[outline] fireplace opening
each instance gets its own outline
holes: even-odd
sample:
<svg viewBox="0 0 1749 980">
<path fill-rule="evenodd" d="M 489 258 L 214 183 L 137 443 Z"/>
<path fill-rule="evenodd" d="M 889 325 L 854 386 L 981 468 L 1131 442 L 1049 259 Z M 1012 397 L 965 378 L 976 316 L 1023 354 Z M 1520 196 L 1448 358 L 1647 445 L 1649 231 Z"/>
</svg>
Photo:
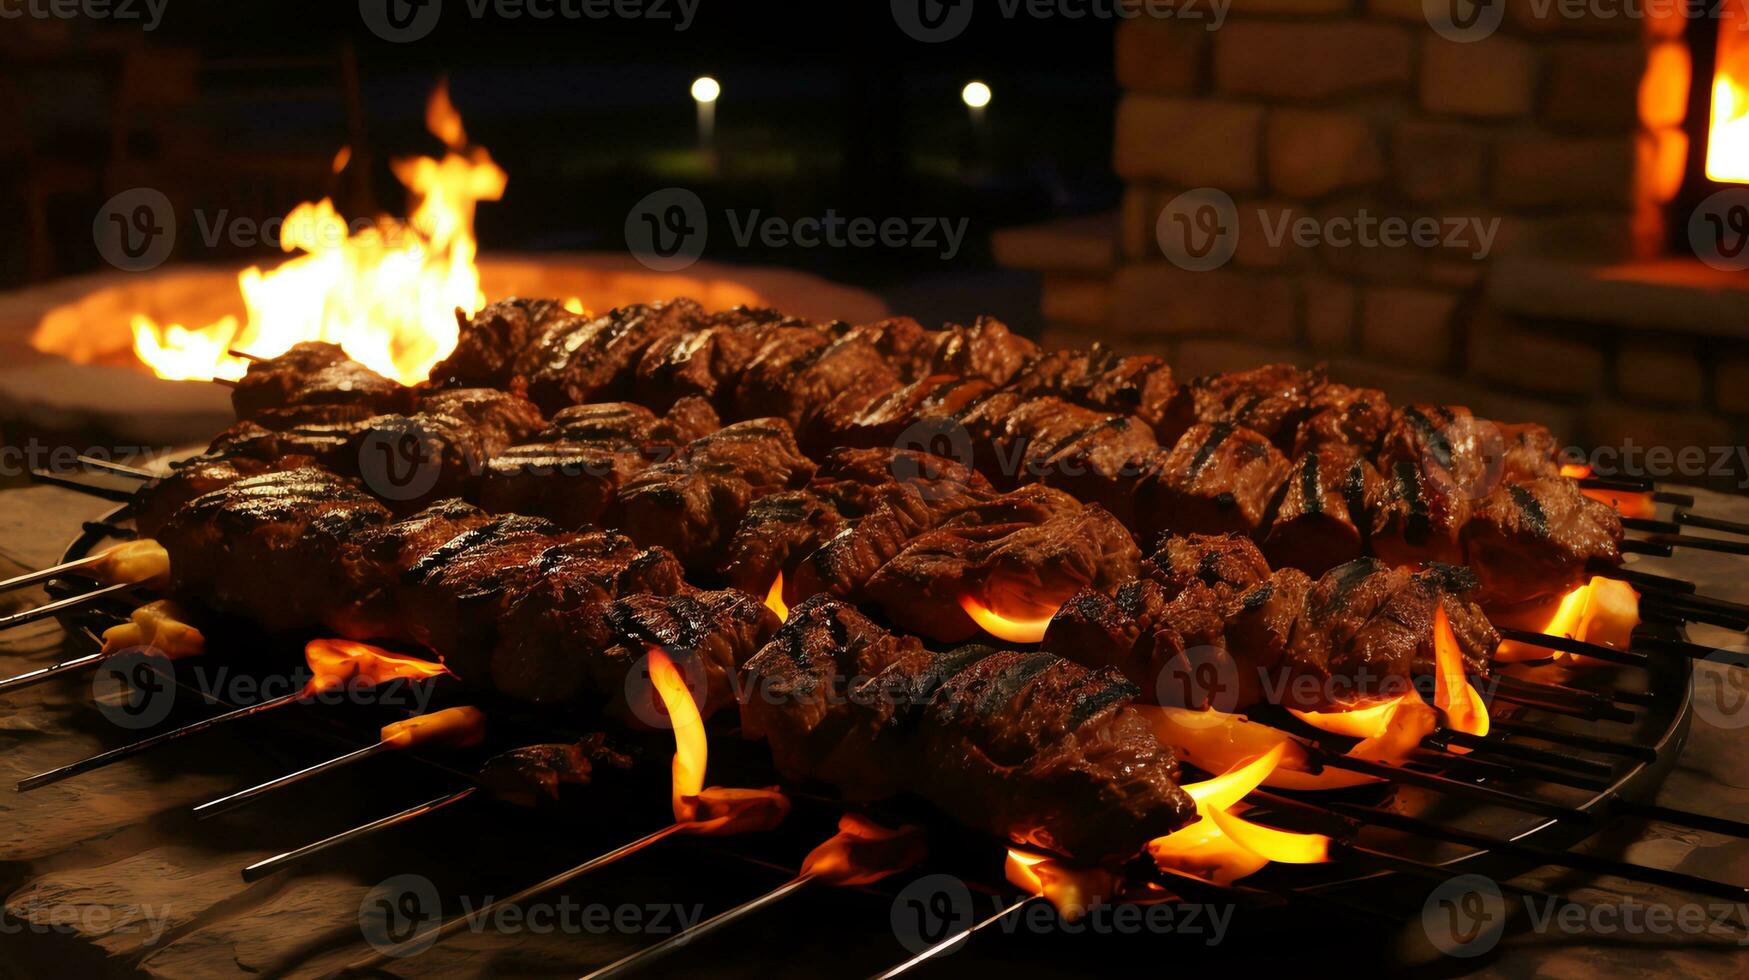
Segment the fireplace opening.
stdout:
<svg viewBox="0 0 1749 980">
<path fill-rule="evenodd" d="M 1749 19 L 1749 8 L 1743 0 L 1727 0 L 1719 9 L 1718 18 L 1707 21 L 1716 37 L 1704 48 L 1713 55 L 1708 75 L 1696 78 L 1711 78 L 1706 88 L 1710 98 L 1710 108 L 1704 119 L 1706 127 L 1704 172 L 1707 180 L 1723 183 L 1749 183 Z"/>
</svg>

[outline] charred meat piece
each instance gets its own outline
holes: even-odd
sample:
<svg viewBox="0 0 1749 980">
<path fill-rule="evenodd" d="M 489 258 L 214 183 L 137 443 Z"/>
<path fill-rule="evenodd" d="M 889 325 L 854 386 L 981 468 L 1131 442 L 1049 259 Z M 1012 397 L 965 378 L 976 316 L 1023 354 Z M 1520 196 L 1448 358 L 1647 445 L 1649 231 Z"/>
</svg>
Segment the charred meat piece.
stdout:
<svg viewBox="0 0 1749 980">
<path fill-rule="evenodd" d="M 364 532 L 389 520 L 389 510 L 355 483 L 315 467 L 299 467 L 245 478 L 193 499 L 165 523 L 157 537 L 171 558 L 174 591 L 180 595 L 193 596 L 219 611 L 248 616 L 269 629 L 288 629 L 317 625 L 325 612 L 346 601 L 333 593 L 342 583 L 332 571 Z"/>
<path fill-rule="evenodd" d="M 590 319 L 560 320 L 550 324 L 534 344 L 519 355 L 513 366 L 514 374 L 527 380 L 528 396 L 550 414 L 569 406 L 616 395 L 627 386 L 646 350 L 660 338 L 685 332 L 704 318 L 704 311 L 690 299 L 675 299 L 664 303 L 629 305 Z"/>
<path fill-rule="evenodd" d="M 260 460 L 249 456 L 204 454 L 172 464 L 172 473 L 141 488 L 134 499 L 133 514 L 135 528 L 141 537 L 155 538 L 159 531 L 183 505 L 202 495 L 222 488 L 243 479 L 271 471 L 314 465 L 315 461 L 307 457 L 281 457 L 275 460 Z"/>
<path fill-rule="evenodd" d="M 409 512 L 434 501 L 458 496 L 476 499 L 489 462 L 510 445 L 504 432 L 489 425 L 477 425 L 455 416 L 421 412 L 408 416 L 378 416 L 359 426 L 342 449 L 325 459 L 338 470 L 358 473 L 369 487 L 399 512 Z"/>
<path fill-rule="evenodd" d="M 1436 564 L 1418 572 L 1388 568 L 1375 560 L 1363 559 L 1333 569 L 1320 578 L 1308 595 L 1305 630 L 1323 635 L 1329 644 L 1327 704 L 1371 694 L 1404 692 L 1403 682 L 1414 676 L 1430 676 L 1434 670 L 1433 625 L 1435 609 L 1444 605 L 1470 673 L 1486 675 L 1500 637 L 1473 600 L 1478 582 L 1469 570 Z"/>
<path fill-rule="evenodd" d="M 239 419 L 248 420 L 268 410 L 321 405 L 365 406 L 378 413 L 411 408 L 414 391 L 373 371 L 348 357 L 339 346 L 321 342 L 299 342 L 280 356 L 252 362 L 232 392 L 232 404 Z"/>
<path fill-rule="evenodd" d="M 526 746 L 506 751 L 487 760 L 479 774 L 479 781 L 496 799 L 525 807 L 532 807 L 544 802 L 558 800 L 562 785 L 585 785 L 591 782 L 596 765 L 625 769 L 632 767 L 631 758 L 608 747 L 605 733 L 593 733 L 574 743 L 549 743 Z"/>
<path fill-rule="evenodd" d="M 786 420 L 798 433 L 825 432 L 831 426 L 815 422 L 830 403 L 865 405 L 900 386 L 899 379 L 877 348 L 866 340 L 855 338 L 833 340 L 821 335 L 818 344 L 804 345 L 774 343 L 766 345 L 739 378 L 734 398 L 734 415 L 739 418 L 777 417 Z"/>
<path fill-rule="evenodd" d="M 703 715 L 707 717 L 734 700 L 733 680 L 737 672 L 780 626 L 777 617 L 756 599 L 738 590 L 627 595 L 610 602 L 592 602 L 561 583 L 542 583 L 516 604 L 507 617 L 491 666 L 491 685 L 501 693 L 536 702 L 594 701 L 605 705 L 611 714 L 633 727 L 657 727 L 665 716 L 659 696 L 637 671 L 651 647 L 662 650 L 680 670 Z"/>
<path fill-rule="evenodd" d="M 1540 434 L 1520 427 L 1503 427 L 1475 416 L 1462 406 L 1415 405 L 1399 409 L 1384 437 L 1377 460 L 1382 472 L 1406 462 L 1418 468 L 1424 481 L 1448 496 L 1474 501 L 1491 494 L 1507 477 L 1508 457 L 1530 470 L 1519 478 L 1559 475 L 1552 455 L 1540 462 L 1535 458 L 1543 435 L 1551 445 L 1554 438 L 1543 429 Z"/>
<path fill-rule="evenodd" d="M 1623 529 L 1620 516 L 1612 506 L 1584 495 L 1572 480 L 1556 476 L 1505 484 L 1475 504 L 1463 529 L 1464 554 L 1482 582 L 1481 602 L 1485 605 L 1518 603 L 1561 593 L 1586 580 L 1590 563 L 1619 564 Z"/>
<path fill-rule="evenodd" d="M 1371 457 L 1394 418 L 1394 411 L 1384 393 L 1375 389 L 1355 388 L 1335 383 L 1326 383 L 1316 390 L 1309 401 L 1308 416 L 1299 425 L 1293 444 L 1293 452 L 1296 458 L 1315 449 L 1330 447 L 1348 448 L 1351 452 Z"/>
<path fill-rule="evenodd" d="M 1083 586 L 1109 591 L 1136 575 L 1141 554 L 1125 527 L 1098 505 L 1084 505 L 1062 492 L 1035 485 L 993 498 L 961 511 L 934 529 L 912 539 L 870 578 L 860 594 L 879 606 L 897 627 L 936 640 L 956 643 L 981 632 L 960 605 L 968 596 L 1009 619 L 1033 619 L 1048 615 Z"/>
<path fill-rule="evenodd" d="M 1510 481 L 1528 481 L 1561 476 L 1561 459 L 1563 447 L 1553 432 L 1544 426 L 1533 423 L 1517 424 L 1496 424 L 1504 444 L 1503 479 Z"/>
<path fill-rule="evenodd" d="M 1340 443 L 1307 451 L 1295 461 L 1285 483 L 1283 493 L 1261 544 L 1272 566 L 1298 568 L 1314 576 L 1364 554 L 1371 515 L 1382 492 L 1382 480 L 1367 460 Z"/>
<path fill-rule="evenodd" d="M 1041 647 L 1090 668 L 1114 668 L 1137 686 L 1142 701 L 1196 709 L 1211 707 L 1226 710 L 1258 700 L 1255 681 L 1222 665 L 1232 663 L 1226 648 L 1226 622 L 1223 595 L 1196 580 L 1175 591 L 1152 579 L 1145 578 L 1123 584 L 1113 595 L 1087 588 L 1068 600 L 1050 620 Z"/>
<path fill-rule="evenodd" d="M 999 386 L 1007 383 L 1039 349 L 1033 342 L 1014 334 L 1000 321 L 990 317 L 979 317 L 971 326 L 951 325 L 934 335 L 935 346 L 929 361 L 928 374 L 949 374 L 989 381 Z"/>
<path fill-rule="evenodd" d="M 784 599 L 791 605 L 819 592 L 846 598 L 858 595 L 869 580 L 913 539 L 969 508 L 992 498 L 989 489 L 949 480 L 931 484 L 904 482 L 877 487 L 867 512 L 824 542 L 797 566 L 795 576 L 785 578 Z"/>
<path fill-rule="evenodd" d="M 792 775 L 829 782 L 856 799 L 879 798 L 903 791 L 919 794 L 962 822 L 1012 841 L 1095 862 L 1122 862 L 1137 853 L 1147 840 L 1170 832 L 1192 819 L 1195 807 L 1177 785 L 1178 764 L 1131 705 L 1137 690 L 1112 671 L 1090 671 L 1051 654 L 1000 652 L 987 647 L 966 647 L 943 655 L 926 651 L 913 640 L 887 635 L 847 604 L 821 596 L 795 608 L 790 621 L 748 665 L 744 725 L 768 739 L 781 768 Z"/>
<path fill-rule="evenodd" d="M 1147 455 L 1158 448 L 1152 430 L 1131 416 L 1107 414 L 1078 406 L 1058 397 L 1025 398 L 1005 390 L 975 405 L 961 417 L 978 467 L 999 486 L 1012 487 L 1039 481 L 1108 507 L 1123 518 L 1130 514 L 1135 484 Z"/>
<path fill-rule="evenodd" d="M 1228 422 L 1202 423 L 1190 427 L 1171 450 L 1154 454 L 1139 479 L 1135 494 L 1135 521 L 1148 537 L 1159 533 L 1218 533 L 1232 530 L 1255 535 L 1263 525 L 1272 502 L 1292 467 L 1270 441 L 1257 432 Z"/>
<path fill-rule="evenodd" d="M 1305 370 L 1286 364 L 1274 364 L 1246 371 L 1204 376 L 1189 382 L 1186 406 L 1192 415 L 1192 421 L 1208 424 L 1228 423 L 1254 430 L 1284 449 L 1291 447 L 1297 427 L 1312 412 L 1312 398 L 1325 383 L 1323 369 Z"/>
<path fill-rule="evenodd" d="M 622 485 L 611 520 L 641 541 L 670 548 L 690 570 L 708 572 L 720 567 L 728 542 L 753 501 L 768 494 L 804 486 L 815 465 L 800 454 L 789 426 L 779 419 L 756 419 L 731 425 L 688 444 L 676 458 L 641 470 Z"/>
<path fill-rule="evenodd" d="M 670 460 L 684 444 L 717 428 L 715 412 L 699 399 L 688 397 L 676 403 L 664 418 L 646 408 L 628 403 L 598 403 L 568 408 L 556 414 L 541 441 L 515 446 L 496 455 L 489 464 L 480 497 L 484 507 L 495 512 L 528 514 L 544 517 L 568 529 L 599 522 L 617 497 L 619 488 L 633 475 L 654 464 Z"/>
<path fill-rule="evenodd" d="M 240 421 L 220 432 L 209 445 L 205 455 L 212 457 L 249 458 L 267 462 L 287 455 L 307 457 L 328 465 L 342 466 L 349 463 L 356 467 L 356 457 L 347 458 L 346 449 L 369 424 L 369 419 L 328 423 L 306 423 L 278 429 L 269 429 L 254 421 Z"/>
<path fill-rule="evenodd" d="M 938 343 L 938 337 L 910 317 L 901 316 L 853 326 L 844 332 L 843 339 L 864 341 L 875 347 L 904 383 L 913 382 L 928 373 L 929 365 Z"/>
<path fill-rule="evenodd" d="M 547 424 L 538 407 L 525 398 L 510 392 L 489 388 L 454 388 L 429 393 L 419 404 L 419 413 L 443 416 L 459 419 L 481 430 L 487 445 L 499 449 L 527 441 L 541 431 Z"/>
<path fill-rule="evenodd" d="M 344 600 L 324 615 L 324 626 L 345 637 L 362 640 L 383 640 L 411 638 L 400 613 L 400 590 L 408 571 L 457 537 L 493 522 L 494 518 L 474 505 L 458 499 L 442 500 L 404 519 L 370 528 L 357 537 L 356 547 L 344 551 L 337 572 L 343 583 L 338 590 Z"/>
<path fill-rule="evenodd" d="M 470 318 L 458 312 L 458 342 L 451 354 L 432 368 L 429 374 L 429 384 L 436 387 L 478 387 L 509 388 L 513 381 L 517 357 L 535 345 L 536 341 L 559 324 L 576 324 L 584 318 L 565 309 L 558 300 L 509 298 L 491 303 Z"/>
<path fill-rule="evenodd" d="M 696 328 L 661 336 L 644 351 L 635 371 L 635 387 L 640 402 L 656 409 L 664 409 L 682 397 L 697 396 L 707 400 L 721 410 L 727 410 L 738 379 L 766 343 L 780 336 L 805 336 L 824 332 L 806 320 L 782 315 L 774 310 L 739 307 L 706 317 Z"/>
<path fill-rule="evenodd" d="M 855 405 L 847 401 L 834 401 L 818 422 L 828 439 L 836 444 L 857 447 L 897 446 L 944 455 L 955 455 L 954 438 L 958 429 L 958 417 L 996 389 L 989 381 L 938 374 L 927 376 L 895 390 L 869 404 Z"/>
<path fill-rule="evenodd" d="M 1161 541 L 1158 548 L 1144 563 L 1144 575 L 1165 587 L 1168 597 L 1198 585 L 1211 588 L 1224 597 L 1244 591 L 1268 578 L 1272 571 L 1263 554 L 1250 538 L 1235 532 L 1215 535 L 1196 534 L 1168 536 Z"/>
<path fill-rule="evenodd" d="M 1006 386 L 1009 391 L 1032 396 L 1055 395 L 1082 406 L 1106 412 L 1134 415 L 1156 430 L 1171 425 L 1174 399 L 1180 391 L 1165 360 L 1152 355 L 1122 356 L 1098 343 L 1087 349 L 1051 351 L 1034 356 Z"/>
<path fill-rule="evenodd" d="M 870 513 L 886 499 L 881 489 L 907 483 L 926 493 L 959 494 L 967 490 L 987 490 L 988 484 L 980 474 L 952 461 L 924 453 L 894 449 L 840 449 L 827 454 L 805 490 L 768 495 L 753 504 L 730 544 L 723 571 L 729 584 L 763 596 L 780 572 L 793 579 L 796 564 L 846 527 L 850 521 Z"/>
<path fill-rule="evenodd" d="M 1399 460 L 1381 472 L 1383 481 L 1378 503 L 1372 515 L 1368 538 L 1374 555 L 1393 565 L 1416 566 L 1426 562 L 1458 564 L 1464 560 L 1461 533 L 1470 513 L 1470 500 L 1455 490 L 1450 480 L 1428 478 L 1420 467 L 1407 460 Z"/>
</svg>

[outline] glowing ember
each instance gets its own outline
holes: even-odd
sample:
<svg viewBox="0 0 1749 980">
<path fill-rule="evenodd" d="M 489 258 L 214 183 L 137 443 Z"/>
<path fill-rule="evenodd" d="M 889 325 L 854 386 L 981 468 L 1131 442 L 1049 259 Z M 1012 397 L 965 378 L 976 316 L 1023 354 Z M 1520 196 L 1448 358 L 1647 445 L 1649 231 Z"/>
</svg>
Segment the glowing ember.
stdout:
<svg viewBox="0 0 1749 980">
<path fill-rule="evenodd" d="M 1615 507 L 1622 516 L 1638 518 L 1656 518 L 1657 506 L 1652 494 L 1645 492 L 1621 491 L 1595 487 L 1585 487 L 1580 490 L 1584 495 Z M 1577 480 L 1587 479 L 1593 475 L 1593 469 L 1589 465 L 1568 463 L 1560 465 L 1560 475 Z"/>
<path fill-rule="evenodd" d="M 1041 642 L 1054 613 L 1028 619 L 1014 618 L 997 612 L 979 599 L 969 595 L 960 597 L 960 606 L 977 625 L 987 633 L 1008 642 L 1030 644 Z"/>
<path fill-rule="evenodd" d="M 926 838 L 921 828 L 909 824 L 892 830 L 854 814 L 844 814 L 838 822 L 839 832 L 811 851 L 804 860 L 800 872 L 836 886 L 857 886 L 870 884 L 917 865 L 926 854 Z"/>
<path fill-rule="evenodd" d="M 443 664 L 393 652 L 368 644 L 344 639 L 319 639 L 308 642 L 305 649 L 306 662 L 313 675 L 304 689 L 307 697 L 339 690 L 351 684 L 379 686 L 396 679 L 414 681 L 454 675 Z"/>
<path fill-rule="evenodd" d="M 652 685 L 665 707 L 675 737 L 676 751 L 672 765 L 672 800 L 675 819 L 680 822 L 691 822 L 698 814 L 698 797 L 703 789 L 708 756 L 708 744 L 703 721 L 683 675 L 666 653 L 656 646 L 648 648 L 648 670 Z"/>
<path fill-rule="evenodd" d="M 1476 735 L 1487 735 L 1491 726 L 1487 707 L 1480 694 L 1469 682 L 1463 657 L 1443 606 L 1436 607 L 1434 627 L 1435 666 L 1435 706 L 1445 713 L 1448 726 L 1454 730 Z M 1454 746 L 1452 751 L 1462 751 Z"/>
<path fill-rule="evenodd" d="M 773 582 L 764 600 L 764 604 L 782 620 L 787 622 L 789 615 L 789 610 L 783 599 L 783 588 L 784 580 L 781 571 Z"/>
<path fill-rule="evenodd" d="M 1618 649 L 1628 649 L 1632 643 L 1633 632 L 1639 624 L 1639 594 L 1623 581 L 1598 576 L 1564 594 L 1546 620 L 1538 616 L 1539 610 L 1529 610 L 1521 615 L 1509 614 L 1501 618 L 1511 625 L 1518 625 L 1550 635 L 1564 637 Z M 1567 658 L 1586 664 L 1602 663 L 1589 658 L 1509 640 L 1502 642 L 1495 659 L 1506 663 Z"/>
<path fill-rule="evenodd" d="M 1286 745 L 1278 745 L 1275 749 L 1218 777 L 1182 787 L 1195 801 L 1200 820 L 1165 837 L 1157 838 L 1146 846 L 1161 871 L 1196 876 L 1224 886 L 1258 871 L 1272 861 L 1287 863 L 1318 863 L 1328 860 L 1329 839 L 1323 835 L 1295 833 L 1257 825 L 1235 814 L 1232 809 L 1267 779 L 1286 755 Z"/>
<path fill-rule="evenodd" d="M 411 193 L 412 213 L 406 222 L 384 217 L 368 227 L 350 228 L 328 200 L 300 204 L 285 217 L 280 235 L 282 250 L 303 253 L 271 270 L 252 267 L 238 275 L 248 322 L 229 317 L 204 327 L 192 328 L 134 317 L 135 354 L 161 377 L 177 379 L 241 378 L 248 362 L 227 353 L 231 348 L 262 357 L 278 355 L 297 342 L 319 340 L 340 344 L 352 357 L 384 375 L 411 385 L 425 378 L 431 366 L 451 351 L 457 340 L 456 310 L 474 311 L 484 304 L 475 263 L 477 248 L 473 227 L 476 203 L 501 198 L 508 178 L 482 147 L 471 146 L 444 84 L 438 85 L 427 105 L 427 126 L 450 150 L 441 160 L 423 157 L 394 161 L 393 172 Z"/>
<path fill-rule="evenodd" d="M 1705 170 L 1709 179 L 1725 182 L 1749 183 L 1749 39 L 1745 37 L 1740 20 L 1747 12 L 1740 0 L 1733 0 L 1732 8 L 1720 12 L 1717 52 Z"/>
</svg>

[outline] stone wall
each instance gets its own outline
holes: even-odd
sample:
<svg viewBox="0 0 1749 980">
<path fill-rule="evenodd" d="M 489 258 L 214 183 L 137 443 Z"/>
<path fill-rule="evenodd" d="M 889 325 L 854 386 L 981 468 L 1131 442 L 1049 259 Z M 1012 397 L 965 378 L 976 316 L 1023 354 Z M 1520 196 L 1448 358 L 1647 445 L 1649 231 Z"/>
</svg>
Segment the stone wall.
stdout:
<svg viewBox="0 0 1749 980">
<path fill-rule="evenodd" d="M 1141 17 L 1118 26 L 1115 68 L 1121 92 L 1113 164 L 1128 186 L 1120 212 L 1100 233 L 1087 221 L 998 237 L 999 258 L 1044 272 L 1046 316 L 1072 341 L 1094 337 L 1167 354 L 1185 374 L 1274 360 L 1327 361 L 1346 379 L 1385 386 L 1396 398 L 1453 399 L 1502 417 L 1542 419 L 1578 443 L 1736 444 L 1749 402 L 1749 297 L 1741 276 L 1665 259 L 1667 204 L 1678 191 L 1688 150 L 1683 124 L 1691 70 L 1681 20 L 1560 15 L 1561 5 L 1509 0 L 1503 25 L 1484 40 L 1453 41 L 1427 23 L 1421 0 L 1235 0 L 1223 25 Z M 1190 268 L 1181 246 L 1209 194 L 1231 205 L 1230 258 L 1210 268 Z M 1357 243 L 1336 232 L 1390 219 L 1439 234 L 1404 244 Z M 1695 328 L 1663 313 L 1681 289 L 1701 289 L 1714 304 Z M 1606 310 L 1570 315 L 1564 296 L 1589 294 L 1599 281 L 1621 287 Z M 1116 239 L 1102 254 L 1080 240 L 1099 233 Z M 1314 234 L 1281 235 L 1309 221 Z"/>
</svg>

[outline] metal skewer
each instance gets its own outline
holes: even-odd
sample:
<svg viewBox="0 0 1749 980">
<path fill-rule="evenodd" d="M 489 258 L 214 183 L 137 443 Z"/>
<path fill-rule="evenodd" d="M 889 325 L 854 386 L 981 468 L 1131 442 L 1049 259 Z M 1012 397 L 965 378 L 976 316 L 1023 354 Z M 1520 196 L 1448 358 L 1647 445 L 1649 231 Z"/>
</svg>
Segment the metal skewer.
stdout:
<svg viewBox="0 0 1749 980">
<path fill-rule="evenodd" d="M 242 869 L 241 875 L 245 882 L 254 882 L 296 863 L 346 843 L 407 822 L 419 817 L 445 808 L 468 798 L 478 792 L 479 786 L 469 786 L 455 792 L 430 800 L 407 809 L 257 862 Z"/>
<path fill-rule="evenodd" d="M 109 596 L 137 588 L 143 584 L 139 582 L 122 582 L 58 600 L 0 618 L 0 631 L 52 616 L 58 613 L 88 605 Z"/>
<path fill-rule="evenodd" d="M 1685 509 L 1678 509 L 1673 516 L 1676 524 L 1740 535 L 1749 536 L 1749 523 L 1733 521 L 1699 515 Z"/>
<path fill-rule="evenodd" d="M 99 470 L 118 476 L 145 481 L 157 480 L 162 475 L 145 469 L 85 455 L 78 455 L 77 461 L 88 468 Z"/>
<path fill-rule="evenodd" d="M 585 980 L 597 980 L 622 974 L 655 960 L 681 946 L 692 942 L 772 905 L 794 894 L 815 880 L 815 874 L 803 873 L 767 893 L 712 917 L 586 975 Z"/>
<path fill-rule="evenodd" d="M 111 487 L 104 487 L 40 469 L 32 469 L 29 474 L 33 482 L 58 486 L 107 500 L 119 502 L 132 502 L 135 498 L 135 490 L 123 490 Z"/>
<path fill-rule="evenodd" d="M 951 934 L 905 961 L 869 979 L 872 980 L 891 980 L 934 958 L 955 945 L 967 940 L 973 935 L 1013 914 L 1031 902 L 1043 899 L 1038 895 L 1030 895 L 1019 899 L 987 918 L 972 924 L 961 930 Z"/>
<path fill-rule="evenodd" d="M 302 688 L 292 693 L 227 712 L 97 754 L 59 768 L 24 778 L 17 783 L 16 789 L 21 792 L 30 790 L 97 769 L 144 752 L 176 739 L 201 732 L 225 723 L 253 716 L 275 708 L 294 703 L 308 695 Z"/>
<path fill-rule="evenodd" d="M 455 707 L 385 725 L 378 742 L 196 806 L 192 811 L 197 819 L 205 819 L 238 807 L 275 790 L 376 755 L 413 748 L 418 745 L 443 745 L 466 747 L 478 743 L 484 736 L 484 715 L 472 707 Z"/>
<path fill-rule="evenodd" d="M 21 574 L 0 582 L 0 592 L 8 591 L 56 578 L 101 562 L 105 556 L 105 551 L 92 554 L 47 568 Z"/>
<path fill-rule="evenodd" d="M 0 681 L 0 694 L 32 686 L 60 676 L 95 668 L 110 656 L 101 649 L 75 658 L 22 673 Z"/>
</svg>

